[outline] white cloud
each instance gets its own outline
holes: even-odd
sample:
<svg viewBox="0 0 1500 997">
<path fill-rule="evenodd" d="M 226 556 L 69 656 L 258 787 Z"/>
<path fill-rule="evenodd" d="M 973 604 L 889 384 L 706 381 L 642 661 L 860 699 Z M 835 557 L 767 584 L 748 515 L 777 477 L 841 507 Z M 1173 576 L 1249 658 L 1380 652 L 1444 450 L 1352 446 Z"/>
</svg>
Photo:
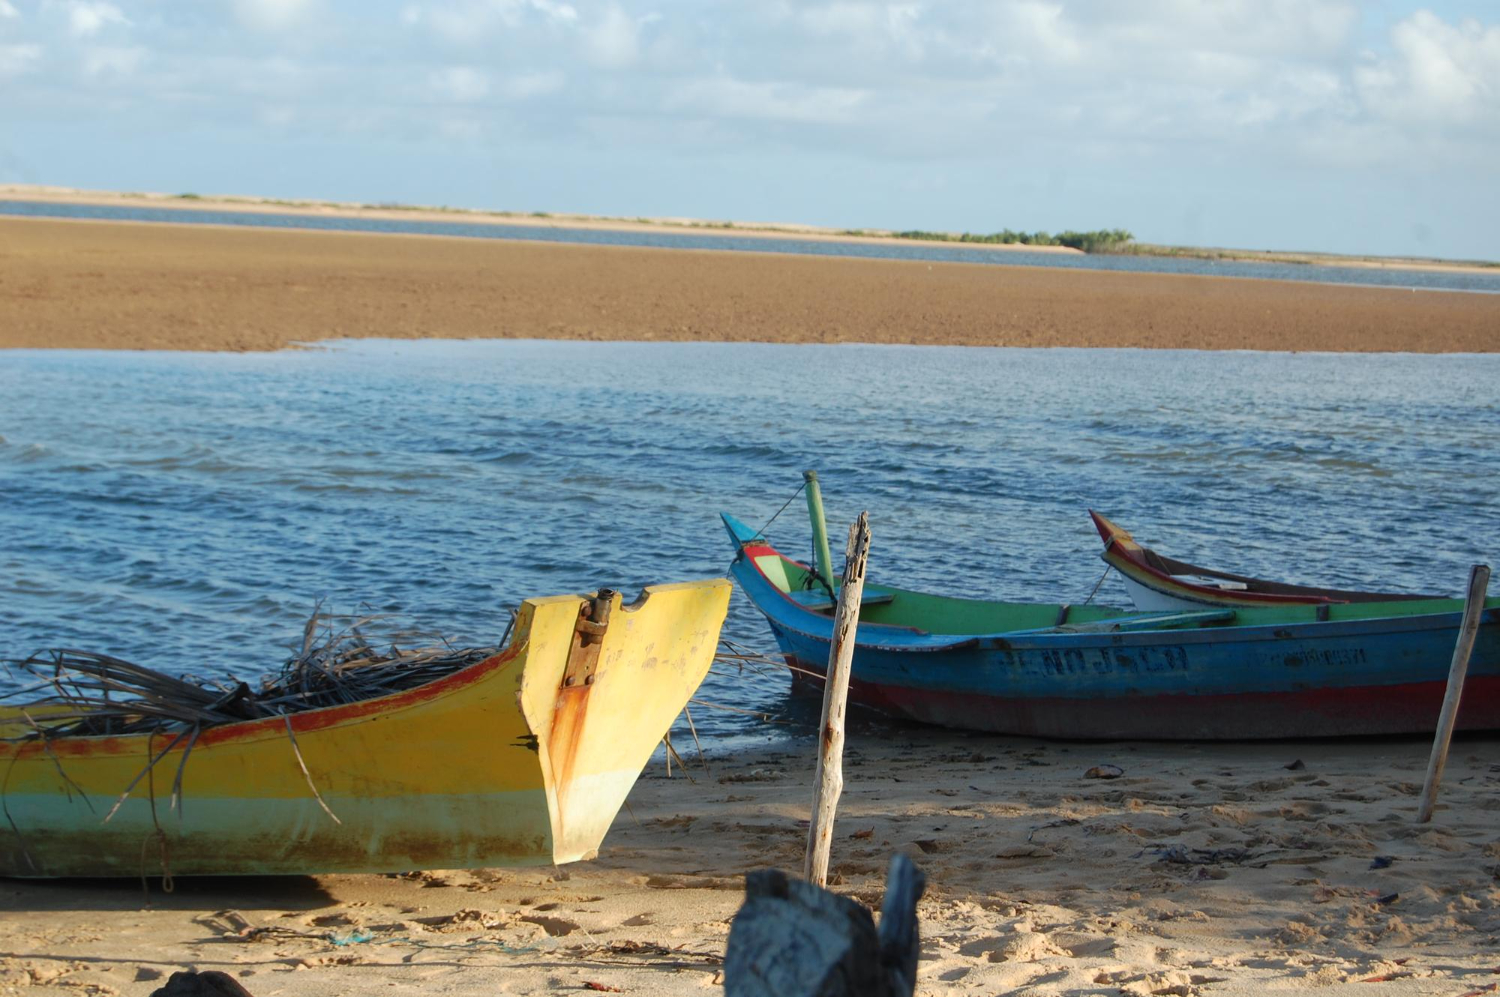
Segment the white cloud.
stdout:
<svg viewBox="0 0 1500 997">
<path fill-rule="evenodd" d="M 794 37 L 799 34 L 827 48 L 838 57 L 867 64 L 889 64 L 887 60 L 896 59 L 907 63 L 922 60 L 934 33 L 941 33 L 942 18 L 933 19 L 924 7 L 911 3 L 871 3 L 852 0 L 836 0 L 832 3 L 803 6 L 782 4 L 772 9 L 772 18 L 786 22 L 786 29 Z"/>
<path fill-rule="evenodd" d="M 1382 58 L 1373 57 L 1356 72 L 1355 79 L 1365 103 L 1374 115 L 1419 125 L 1426 123 L 1446 125 L 1481 122 L 1493 133 L 1500 124 L 1500 25 L 1486 27 L 1473 19 L 1451 25 L 1424 9 L 1399 23 L 1391 33 L 1392 53 Z"/>
<path fill-rule="evenodd" d="M 481 138 L 484 133 L 484 127 L 480 122 L 468 117 L 460 117 L 445 115 L 437 120 L 437 129 L 440 136 L 445 140 L 455 142 L 471 142 Z"/>
<path fill-rule="evenodd" d="M 105 77 L 117 78 L 132 76 L 146 59 L 147 53 L 144 48 L 132 46 L 92 46 L 83 51 L 81 65 L 85 76 L 90 78 Z"/>
<path fill-rule="evenodd" d="M 297 117 L 297 113 L 294 108 L 283 105 L 267 105 L 259 108 L 256 113 L 256 119 L 269 127 L 275 129 L 282 129 L 293 123 Z"/>
<path fill-rule="evenodd" d="M 481 100 L 490 93 L 490 82 L 488 74 L 480 70 L 465 66 L 454 66 L 435 72 L 429 78 L 430 88 L 442 99 L 463 103 Z"/>
<path fill-rule="evenodd" d="M 68 20 L 71 33 L 79 37 L 90 37 L 99 33 L 107 27 L 114 25 L 124 26 L 130 23 L 120 9 L 113 4 L 102 0 L 95 2 L 85 2 L 85 0 L 74 0 L 68 6 Z"/>
<path fill-rule="evenodd" d="M 570 4 L 553 0 L 528 0 L 528 4 L 532 9 L 542 13 L 551 21 L 568 23 L 575 22 L 578 18 L 577 10 Z"/>
<path fill-rule="evenodd" d="M 272 32 L 283 31 L 304 21 L 313 8 L 313 0 L 232 0 L 233 11 L 240 23 L 259 31 Z"/>
<path fill-rule="evenodd" d="M 579 18 L 576 9 L 569 4 L 550 0 L 449 0 L 447 2 L 405 5 L 399 12 L 399 22 L 408 26 L 425 25 L 437 38 L 451 45 L 474 47 L 484 44 L 501 28 L 514 32 L 536 24 L 564 26 L 573 24 Z"/>
<path fill-rule="evenodd" d="M 1217 0 L 1208 4 L 1197 0 L 1162 0 L 1149 4 L 1113 4 L 1105 0 L 1087 0 L 1069 5 L 1072 10 L 1086 12 L 1101 20 L 1106 36 L 1127 44 L 1132 50 L 1163 52 L 1178 50 L 1231 52 L 1274 60 L 1297 59 L 1336 52 L 1348 42 L 1360 16 L 1358 6 L 1348 0 Z"/>
<path fill-rule="evenodd" d="M 9 44 L 0 46 L 0 78 L 19 76 L 33 70 L 40 61 L 43 53 L 41 46 L 34 44 Z"/>
<path fill-rule="evenodd" d="M 1220 0 L 1211 4 L 1187 0 L 1160 0 L 1154 3 L 1116 3 L 1111 0 L 1023 0 L 1015 3 L 987 6 L 971 22 L 949 21 L 948 32 L 961 44 L 978 45 L 988 61 L 1013 71 L 1066 71 L 1070 77 L 1062 82 L 1070 88 L 1113 81 L 1120 88 L 1147 81 L 1233 86 L 1251 84 L 1265 70 L 1339 58 L 1348 46 L 1357 22 L 1357 9 L 1346 0 Z"/>
<path fill-rule="evenodd" d="M 477 44 L 482 37 L 492 16 L 492 12 L 482 4 L 459 5 L 455 4 L 429 7 L 414 5 L 406 6 L 401 12 L 401 23 L 412 26 L 425 25 L 440 38 L 451 44 Z"/>
<path fill-rule="evenodd" d="M 699 0 L 232 0 L 186 3 L 109 0 L 0 0 L 0 119 L 10 106 L 89 123 L 101 79 L 111 86 L 113 113 L 148 115 L 170 105 L 173 128 L 241 128 L 249 141 L 346 134 L 408 144 L 414 157 L 445 135 L 520 158 L 519 148 L 584 164 L 604 144 L 638 166 L 643 190 L 689 156 L 766 164 L 854 162 L 869 170 L 990 170 L 1010 182 L 1025 170 L 1105 170 L 1206 179 L 1232 170 L 1327 177 L 1344 170 L 1394 172 L 1431 162 L 1478 176 L 1500 157 L 1500 9 L 1466 21 L 1420 9 L 1424 0 L 1022 0 L 767 0 L 745 4 L 704 4 Z M 820 183 L 818 166 L 805 166 L 807 188 Z M 541 177 L 583 176 L 587 165 Z"/>
<path fill-rule="evenodd" d="M 634 64 L 638 57 L 640 25 L 632 16 L 616 4 L 609 4 L 598 21 L 588 27 L 584 33 L 586 51 L 591 61 L 596 65 L 611 69 L 624 69 Z"/>
<path fill-rule="evenodd" d="M 734 118 L 804 124 L 846 124 L 854 121 L 868 95 L 863 91 L 845 88 L 813 88 L 790 85 L 746 82 L 732 79 L 720 78 L 696 81 L 684 86 L 681 94 L 671 98 L 671 105 L 688 112 Z"/>
<path fill-rule="evenodd" d="M 524 100 L 549 95 L 562 89 L 566 81 L 566 76 L 560 71 L 553 70 L 518 75 L 505 81 L 502 87 L 502 91 L 506 97 L 515 100 Z"/>
<path fill-rule="evenodd" d="M 1043 2 L 1036 0 L 1026 1 L 1002 7 L 1002 23 L 1007 34 L 1002 40 L 1021 57 L 1033 57 L 1044 62 L 1066 65 L 1078 63 L 1085 54 L 1088 44 L 1079 35 L 1079 30 L 1065 14 L 1062 4 Z"/>
</svg>

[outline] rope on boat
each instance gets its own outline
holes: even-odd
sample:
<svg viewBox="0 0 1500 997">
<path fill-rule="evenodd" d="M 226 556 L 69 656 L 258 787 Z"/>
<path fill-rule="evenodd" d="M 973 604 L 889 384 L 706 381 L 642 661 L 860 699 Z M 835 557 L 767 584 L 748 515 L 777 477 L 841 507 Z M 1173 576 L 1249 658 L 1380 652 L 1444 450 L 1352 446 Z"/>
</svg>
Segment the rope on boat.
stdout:
<svg viewBox="0 0 1500 997">
<path fill-rule="evenodd" d="M 754 717 L 765 723 L 802 728 L 811 731 L 819 730 L 818 725 L 777 718 L 770 713 L 706 701 L 695 697 L 691 702 L 706 708 L 715 709 Z"/>
<path fill-rule="evenodd" d="M 672 744 L 670 737 L 670 730 L 662 739 L 667 752 L 667 776 L 671 778 L 671 761 L 675 756 L 679 765 L 690 784 L 695 783 L 685 762 Z"/>
<path fill-rule="evenodd" d="M 175 883 L 170 864 L 170 846 L 166 835 L 160 824 L 157 810 L 154 774 L 154 762 L 147 767 L 147 790 L 153 829 L 142 842 L 140 869 L 140 877 L 143 894 L 149 898 L 149 885 L 146 871 L 147 853 L 152 843 L 157 845 L 161 870 L 161 885 L 164 892 L 169 894 L 175 891 Z M 149 758 L 156 731 L 152 731 L 147 738 L 147 754 Z"/>
<path fill-rule="evenodd" d="M 700 762 L 703 766 L 705 772 L 709 777 L 713 777 L 707 761 L 704 751 L 691 715 L 690 705 L 684 703 L 684 713 L 696 746 Z"/>
<path fill-rule="evenodd" d="M 825 675 L 789 663 L 785 658 L 748 650 L 734 641 L 721 638 L 720 643 L 724 649 L 715 655 L 715 662 L 732 663 L 742 668 L 746 665 L 762 665 L 777 669 L 782 669 L 820 681 L 825 680 Z M 752 671 L 759 675 L 766 675 L 753 667 Z"/>
<path fill-rule="evenodd" d="M 342 825 L 341 821 L 324 800 L 317 788 L 305 763 L 295 736 L 290 715 L 283 712 L 282 716 L 291 745 L 299 767 L 305 778 L 308 786 L 319 805 L 337 825 Z"/>
<path fill-rule="evenodd" d="M 1082 605 L 1088 606 L 1092 601 L 1110 572 L 1115 567 L 1111 564 L 1106 564 L 1105 570 L 1085 601 Z"/>
<path fill-rule="evenodd" d="M 720 638 L 721 649 L 715 656 L 715 664 L 734 665 L 741 676 L 748 670 L 751 675 L 767 681 L 772 681 L 776 678 L 768 668 L 778 672 L 782 669 L 820 681 L 824 681 L 825 675 L 789 664 L 784 658 L 750 650 L 730 639 Z M 706 708 L 755 718 L 762 723 L 815 731 L 819 729 L 817 724 L 785 719 L 765 710 L 760 710 L 709 701 L 695 696 L 690 700 L 691 704 Z"/>
<path fill-rule="evenodd" d="M 765 532 L 779 516 L 806 487 L 806 479 L 793 493 L 778 511 L 757 531 L 757 535 L 764 536 Z"/>
<path fill-rule="evenodd" d="M 324 942 L 337 949 L 357 945 L 384 946 L 403 945 L 418 949 L 458 951 L 479 948 L 493 949 L 511 956 L 563 953 L 601 965 L 636 966 L 673 969 L 711 969 L 722 964 L 724 958 L 718 953 L 649 943 L 623 942 L 601 943 L 585 930 L 590 944 L 561 945 L 553 941 L 521 946 L 482 936 L 455 942 L 435 942 L 405 934 L 384 935 L 377 929 L 358 927 L 344 931 L 311 931 L 275 925 L 253 926 L 239 911 L 227 910 L 193 919 L 198 923 L 218 932 L 221 940 L 228 942 L 250 943 L 278 939 L 298 939 Z M 446 924 L 466 919 L 464 910 L 446 919 Z M 483 919 L 475 919 L 480 930 L 489 927 Z"/>
</svg>

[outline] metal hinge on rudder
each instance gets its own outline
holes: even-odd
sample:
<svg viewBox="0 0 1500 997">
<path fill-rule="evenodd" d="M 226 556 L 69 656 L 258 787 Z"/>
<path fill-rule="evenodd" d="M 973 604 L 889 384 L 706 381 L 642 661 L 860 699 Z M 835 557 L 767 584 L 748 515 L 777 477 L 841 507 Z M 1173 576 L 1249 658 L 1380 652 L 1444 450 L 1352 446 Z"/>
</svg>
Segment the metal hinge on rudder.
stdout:
<svg viewBox="0 0 1500 997">
<path fill-rule="evenodd" d="M 594 596 L 585 600 L 580 607 L 570 647 L 562 687 L 569 688 L 588 686 L 593 683 L 604 636 L 608 627 L 615 590 L 601 589 Z"/>
</svg>

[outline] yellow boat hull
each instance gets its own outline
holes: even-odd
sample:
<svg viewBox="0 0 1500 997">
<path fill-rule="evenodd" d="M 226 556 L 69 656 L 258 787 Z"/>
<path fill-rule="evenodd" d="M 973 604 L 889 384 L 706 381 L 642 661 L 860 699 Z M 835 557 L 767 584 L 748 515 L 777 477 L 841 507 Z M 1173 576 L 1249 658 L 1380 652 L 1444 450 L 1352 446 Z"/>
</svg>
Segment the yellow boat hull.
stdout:
<svg viewBox="0 0 1500 997">
<path fill-rule="evenodd" d="M 0 875 L 27 877 L 332 873 L 564 863 L 592 857 L 647 760 L 709 670 L 731 592 L 727 580 L 649 587 L 632 606 L 609 593 L 609 622 L 598 637 L 580 636 L 585 596 L 564 596 L 523 602 L 510 645 L 501 653 L 416 689 L 358 703 L 206 729 L 192 743 L 169 734 L 53 738 L 28 737 L 39 711 L 0 707 Z"/>
</svg>

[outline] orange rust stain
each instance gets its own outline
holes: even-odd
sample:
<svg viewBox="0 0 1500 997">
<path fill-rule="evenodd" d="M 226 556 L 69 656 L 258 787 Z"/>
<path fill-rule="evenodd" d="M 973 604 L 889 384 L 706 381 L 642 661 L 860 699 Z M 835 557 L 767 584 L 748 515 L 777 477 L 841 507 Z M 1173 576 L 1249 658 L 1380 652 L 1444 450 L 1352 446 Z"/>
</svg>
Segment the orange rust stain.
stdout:
<svg viewBox="0 0 1500 997">
<path fill-rule="evenodd" d="M 590 696 L 593 686 L 589 684 L 563 688 L 559 690 L 553 722 L 548 742 L 548 754 L 559 804 L 565 798 L 572 779 L 578 748 L 582 739 Z"/>
</svg>

